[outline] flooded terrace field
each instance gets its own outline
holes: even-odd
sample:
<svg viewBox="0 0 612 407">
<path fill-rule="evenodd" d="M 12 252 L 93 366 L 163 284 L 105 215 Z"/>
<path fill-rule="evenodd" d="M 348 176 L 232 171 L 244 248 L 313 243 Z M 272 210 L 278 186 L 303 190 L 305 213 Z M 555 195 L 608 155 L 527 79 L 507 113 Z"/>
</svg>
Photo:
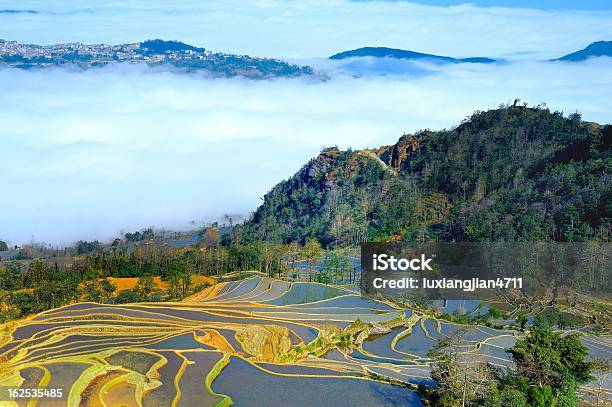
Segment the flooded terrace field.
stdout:
<svg viewBox="0 0 612 407">
<path fill-rule="evenodd" d="M 506 366 L 511 363 L 505 349 L 517 341 L 518 333 L 476 326 L 462 326 L 438 320 L 418 312 L 362 297 L 354 291 L 343 287 L 301 282 L 289 283 L 256 275 L 241 280 L 222 282 L 180 302 L 113 305 L 82 303 L 55 309 L 4 327 L 0 343 L 0 385 L 17 387 L 58 386 L 65 390 L 65 399 L 56 401 L 54 405 L 85 406 L 112 405 L 143 406 L 176 405 L 293 405 L 316 406 L 333 404 L 407 406 L 422 405 L 412 386 L 429 381 L 428 351 L 434 348 L 437 340 L 462 332 L 461 352 L 477 355 L 496 365 Z M 587 337 L 584 343 L 597 354 L 608 355 L 611 349 L 609 337 Z"/>
</svg>

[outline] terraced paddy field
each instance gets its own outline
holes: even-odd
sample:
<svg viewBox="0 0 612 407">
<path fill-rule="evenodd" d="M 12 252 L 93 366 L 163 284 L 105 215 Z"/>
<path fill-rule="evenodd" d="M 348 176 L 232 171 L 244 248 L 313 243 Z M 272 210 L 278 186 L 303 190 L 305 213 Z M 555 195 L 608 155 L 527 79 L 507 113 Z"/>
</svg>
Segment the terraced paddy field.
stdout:
<svg viewBox="0 0 612 407">
<path fill-rule="evenodd" d="M 241 280 L 221 282 L 181 302 L 114 305 L 79 303 L 52 310 L 27 319 L 3 325 L 0 341 L 0 386 L 27 388 L 63 389 L 60 399 L 0 401 L 1 406 L 223 406 L 233 404 L 243 406 L 319 406 L 323 405 L 388 406 L 420 406 L 421 402 L 414 391 L 415 384 L 430 382 L 427 352 L 435 346 L 437 340 L 461 331 L 461 351 L 496 365 L 509 366 L 510 362 L 504 350 L 517 340 L 518 333 L 475 326 L 461 326 L 440 321 L 414 311 L 361 297 L 353 286 L 330 286 L 314 283 L 289 283 L 253 274 Z M 596 355 L 611 358 L 612 346 L 609 336 L 584 336 L 584 342 Z M 609 379 L 601 378 L 609 392 Z"/>
</svg>

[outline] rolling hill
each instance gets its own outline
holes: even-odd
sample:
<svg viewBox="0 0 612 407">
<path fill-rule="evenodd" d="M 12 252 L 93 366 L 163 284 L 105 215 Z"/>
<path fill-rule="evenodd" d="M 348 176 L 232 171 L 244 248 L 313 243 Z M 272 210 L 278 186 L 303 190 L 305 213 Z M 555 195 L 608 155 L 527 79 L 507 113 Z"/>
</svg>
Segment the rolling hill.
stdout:
<svg viewBox="0 0 612 407">
<path fill-rule="evenodd" d="M 581 50 L 568 54 L 555 60 L 562 61 L 569 61 L 574 62 L 583 61 L 591 58 L 605 56 L 612 57 L 612 41 L 599 41 L 592 43 L 585 48 Z"/>
<path fill-rule="evenodd" d="M 362 241 L 413 240 L 473 241 L 494 240 L 552 240 L 557 241 L 610 240 L 610 220 L 612 216 L 612 188 L 609 182 L 612 166 L 610 151 L 612 127 L 582 121 L 579 114 L 567 116 L 545 109 L 514 105 L 483 112 L 477 112 L 453 129 L 434 131 L 427 130 L 404 135 L 394 144 L 373 150 L 341 151 L 336 148 L 326 148 L 293 176 L 277 185 L 265 195 L 263 203 L 243 226 L 246 239 L 278 242 L 302 242 L 314 237 L 327 247 L 351 245 Z"/>
<path fill-rule="evenodd" d="M 329 59 L 336 60 L 340 60 L 349 58 L 360 57 L 391 58 L 396 59 L 419 60 L 424 60 L 441 63 L 492 63 L 496 62 L 494 59 L 481 57 L 459 58 L 429 54 L 406 50 L 383 47 L 364 47 L 356 49 L 342 52 L 330 56 Z"/>
</svg>

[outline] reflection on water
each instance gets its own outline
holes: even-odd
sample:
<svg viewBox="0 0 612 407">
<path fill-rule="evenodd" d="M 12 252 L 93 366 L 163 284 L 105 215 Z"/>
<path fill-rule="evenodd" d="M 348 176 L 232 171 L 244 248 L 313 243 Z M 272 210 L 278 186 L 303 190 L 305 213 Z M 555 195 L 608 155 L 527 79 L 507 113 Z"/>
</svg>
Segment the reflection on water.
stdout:
<svg viewBox="0 0 612 407">
<path fill-rule="evenodd" d="M 266 374 L 242 359 L 232 357 L 230 363 L 221 373 L 212 386 L 215 392 L 229 395 L 238 406 L 312 406 L 318 407 L 331 405 L 362 406 L 423 406 L 419 398 L 414 392 L 406 388 L 365 380 L 360 380 L 336 378 L 315 378 L 285 377 Z"/>
</svg>

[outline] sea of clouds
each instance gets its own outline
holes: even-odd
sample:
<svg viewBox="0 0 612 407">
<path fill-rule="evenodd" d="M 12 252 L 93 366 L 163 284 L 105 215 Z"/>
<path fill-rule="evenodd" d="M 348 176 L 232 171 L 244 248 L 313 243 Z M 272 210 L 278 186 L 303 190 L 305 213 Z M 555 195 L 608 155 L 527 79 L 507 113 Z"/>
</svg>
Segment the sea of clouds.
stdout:
<svg viewBox="0 0 612 407">
<path fill-rule="evenodd" d="M 612 60 L 604 57 L 575 64 L 521 59 L 492 65 L 470 64 L 435 65 L 381 60 L 370 70 L 367 61 L 358 63 L 360 77 L 355 77 L 353 62 L 330 63 L 321 58 L 331 52 L 363 45 L 380 44 L 379 38 L 387 38 L 385 45 L 415 48 L 398 40 L 413 33 L 413 24 L 399 25 L 401 13 L 418 12 L 417 26 L 437 25 L 438 34 L 457 41 L 448 31 L 448 24 L 462 30 L 456 16 L 471 7 L 432 8 L 401 3 L 350 4 L 337 1 L 321 2 L 316 12 L 291 2 L 280 12 L 278 2 L 249 2 L 234 18 L 245 24 L 259 11 L 269 30 L 259 23 L 231 35 L 216 22 L 237 10 L 222 4 L 208 17 L 198 2 L 185 2 L 171 13 L 162 2 L 152 10 L 139 2 L 117 3 L 117 12 L 110 9 L 115 2 L 101 1 L 72 13 L 68 1 L 50 10 L 47 2 L 27 2 L 27 9 L 41 10 L 42 14 L 21 14 L 11 17 L 24 23 L 21 27 L 4 15 L 0 15 L 0 37 L 41 43 L 71 40 L 117 42 L 153 37 L 175 38 L 206 46 L 212 37 L 215 48 L 296 57 L 326 71 L 329 80 L 306 78 L 255 81 L 243 79 L 213 79 L 132 65 L 115 66 L 85 71 L 54 69 L 27 71 L 9 68 L 0 68 L 0 240 L 22 243 L 32 240 L 63 244 L 79 239 L 108 239 L 122 231 L 150 226 L 176 228 L 220 218 L 225 214 L 246 214 L 255 209 L 263 195 L 278 182 L 292 175 L 324 146 L 363 148 L 393 143 L 404 133 L 426 128 L 437 129 L 452 127 L 477 109 L 484 110 L 519 98 L 532 105 L 545 103 L 553 110 L 582 113 L 584 119 L 605 123 L 611 122 L 609 103 L 612 98 Z M 474 40 L 446 47 L 435 37 L 419 49 L 453 56 L 490 55 L 496 50 L 507 55 L 519 50 L 535 51 L 540 56 L 557 56 L 562 50 L 556 40 L 564 36 L 557 27 L 540 23 L 550 20 L 550 12 L 502 9 L 476 10 L 489 25 L 522 13 L 526 22 L 518 22 L 518 35 L 530 24 L 541 32 L 557 33 L 546 41 L 554 47 L 544 47 L 538 36 L 496 44 L 469 30 L 464 35 Z M 571 16 L 558 12 L 556 24 L 565 24 L 577 30 L 591 23 L 583 39 L 607 34 L 600 24 L 597 36 L 592 22 L 601 22 L 601 13 L 584 12 Z M 143 18 L 124 27 L 126 15 Z M 1 8 L 15 7 L 23 2 L 3 1 Z M 284 38 L 272 22 L 282 25 L 290 39 Z M 202 23 L 195 28 L 194 10 L 198 10 Z M 198 28 L 206 40 L 192 41 Z M 307 41 L 300 29 L 317 33 Z M 348 7 L 347 16 L 338 14 L 340 5 Z M 290 35 L 287 26 L 292 20 L 296 25 Z M 292 39 L 296 54 L 286 47 Z M 303 16 L 318 17 L 313 21 L 302 21 Z M 63 27 L 55 31 L 50 29 L 52 23 Z"/>
</svg>

